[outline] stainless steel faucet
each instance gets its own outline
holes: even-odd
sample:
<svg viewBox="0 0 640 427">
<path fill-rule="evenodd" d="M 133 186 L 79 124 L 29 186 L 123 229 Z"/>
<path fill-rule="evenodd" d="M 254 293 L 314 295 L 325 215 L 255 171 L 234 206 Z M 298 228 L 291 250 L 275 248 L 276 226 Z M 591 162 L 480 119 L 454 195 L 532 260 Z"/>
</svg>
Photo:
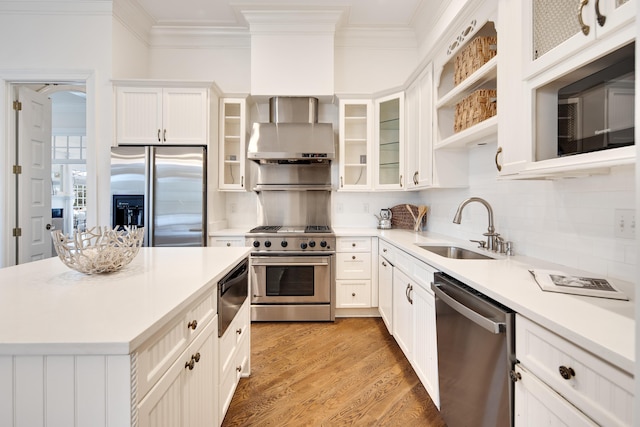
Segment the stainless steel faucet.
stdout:
<svg viewBox="0 0 640 427">
<path fill-rule="evenodd" d="M 482 235 L 487 236 L 486 249 L 493 251 L 500 249 L 500 253 L 504 251 L 496 246 L 499 241 L 501 247 L 503 241 L 495 231 L 493 219 L 493 211 L 491 205 L 484 199 L 477 197 L 470 197 L 462 202 L 457 209 L 456 213 L 452 222 L 460 225 L 462 212 L 466 205 L 472 202 L 478 202 L 484 205 L 488 212 L 488 231 Z M 485 247 L 485 241 L 479 241 L 481 247 Z"/>
</svg>

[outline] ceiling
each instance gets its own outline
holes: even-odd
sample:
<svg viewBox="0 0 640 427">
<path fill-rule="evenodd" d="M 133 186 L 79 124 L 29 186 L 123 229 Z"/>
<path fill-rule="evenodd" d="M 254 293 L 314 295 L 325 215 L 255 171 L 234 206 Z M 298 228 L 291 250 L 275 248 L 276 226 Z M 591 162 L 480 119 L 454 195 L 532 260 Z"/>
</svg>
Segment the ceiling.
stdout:
<svg viewBox="0 0 640 427">
<path fill-rule="evenodd" d="M 248 24 L 242 14 L 242 10 L 338 10 L 344 12 L 338 25 L 339 29 L 383 27 L 384 28 L 413 29 L 415 18 L 423 5 L 427 4 L 431 12 L 437 11 L 448 0 L 257 0 L 130 0 L 139 6 L 149 15 L 156 26 L 199 26 L 229 28 L 247 28 Z"/>
</svg>

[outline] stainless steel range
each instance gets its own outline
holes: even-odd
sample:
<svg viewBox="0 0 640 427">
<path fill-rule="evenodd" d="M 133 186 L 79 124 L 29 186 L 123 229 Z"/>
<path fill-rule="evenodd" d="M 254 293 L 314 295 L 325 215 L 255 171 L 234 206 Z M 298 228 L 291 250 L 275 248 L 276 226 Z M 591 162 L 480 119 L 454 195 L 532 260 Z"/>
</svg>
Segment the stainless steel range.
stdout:
<svg viewBox="0 0 640 427">
<path fill-rule="evenodd" d="M 252 321 L 281 321 L 285 320 L 312 321 L 335 321 L 335 236 L 329 226 L 262 226 L 251 230 L 246 236 L 246 244 L 253 247 L 251 258 L 252 262 L 251 275 L 252 290 L 251 295 Z"/>
<path fill-rule="evenodd" d="M 250 180 L 253 190 L 258 194 L 259 226 L 246 234 L 246 244 L 253 247 L 251 257 L 251 312 L 253 321 L 335 321 L 335 236 L 330 226 L 331 184 L 331 161 L 335 156 L 335 138 L 331 123 L 317 123 L 317 98 L 271 98 L 270 103 L 271 123 L 254 123 L 247 155 L 248 159 L 253 160 Z"/>
</svg>

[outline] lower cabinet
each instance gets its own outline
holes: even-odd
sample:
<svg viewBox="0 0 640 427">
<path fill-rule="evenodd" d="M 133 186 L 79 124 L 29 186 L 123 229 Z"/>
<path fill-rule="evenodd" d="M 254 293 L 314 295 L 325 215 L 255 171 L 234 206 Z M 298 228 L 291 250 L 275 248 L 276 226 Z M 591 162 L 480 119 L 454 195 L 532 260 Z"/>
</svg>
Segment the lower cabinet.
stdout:
<svg viewBox="0 0 640 427">
<path fill-rule="evenodd" d="M 220 339 L 219 354 L 219 365 L 218 380 L 220 396 L 219 397 L 219 424 L 221 424 L 228 409 L 240 378 L 249 376 L 250 372 L 250 303 L 248 297 L 243 305 L 236 315 L 236 316 Z"/>
<path fill-rule="evenodd" d="M 218 399 L 217 375 L 218 355 L 217 318 L 214 318 L 171 366 L 138 405 L 138 421 L 140 427 L 207 426 L 213 426 L 218 425 L 218 408 L 215 403 Z"/>
<path fill-rule="evenodd" d="M 435 306 L 435 297 L 430 287 L 435 269 L 421 261 L 394 247 L 387 249 L 386 254 L 393 250 L 392 258 L 396 261 L 392 269 L 392 329 L 394 337 L 415 371 L 436 406 L 439 407 L 439 395 L 437 349 Z M 379 269 L 379 278 L 382 287 L 382 276 L 388 274 L 388 267 L 381 264 L 388 261 L 381 255 Z M 384 249 L 385 245 L 381 243 L 379 248 Z M 380 306 L 383 305 L 381 292 Z"/>
<path fill-rule="evenodd" d="M 393 266 L 391 262 L 382 255 L 378 255 L 378 285 L 379 299 L 378 310 L 390 334 L 393 334 L 393 286 Z"/>
<path fill-rule="evenodd" d="M 349 308 L 369 308 L 375 306 L 372 300 L 372 288 L 371 284 L 372 274 L 372 253 L 371 249 L 372 245 L 370 237 L 338 237 L 336 244 L 336 308 L 340 309 Z"/>
<path fill-rule="evenodd" d="M 607 426 L 632 425 L 634 380 L 632 375 L 590 353 L 568 340 L 520 315 L 516 319 L 516 357 L 519 362 L 515 368 L 515 426 L 557 425 L 584 426 L 600 425 Z"/>
</svg>

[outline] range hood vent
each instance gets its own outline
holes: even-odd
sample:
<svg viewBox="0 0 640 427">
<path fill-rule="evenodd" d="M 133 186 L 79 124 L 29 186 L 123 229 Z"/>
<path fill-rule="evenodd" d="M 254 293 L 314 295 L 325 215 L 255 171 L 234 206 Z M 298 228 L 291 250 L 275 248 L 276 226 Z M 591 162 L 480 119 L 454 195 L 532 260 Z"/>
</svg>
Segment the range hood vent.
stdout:
<svg viewBox="0 0 640 427">
<path fill-rule="evenodd" d="M 324 163 L 329 162 L 335 158 L 335 149 L 333 129 L 331 123 L 318 123 L 317 98 L 301 97 L 272 97 L 269 102 L 270 112 L 270 123 L 254 123 L 248 148 L 248 159 L 263 163 Z"/>
</svg>

